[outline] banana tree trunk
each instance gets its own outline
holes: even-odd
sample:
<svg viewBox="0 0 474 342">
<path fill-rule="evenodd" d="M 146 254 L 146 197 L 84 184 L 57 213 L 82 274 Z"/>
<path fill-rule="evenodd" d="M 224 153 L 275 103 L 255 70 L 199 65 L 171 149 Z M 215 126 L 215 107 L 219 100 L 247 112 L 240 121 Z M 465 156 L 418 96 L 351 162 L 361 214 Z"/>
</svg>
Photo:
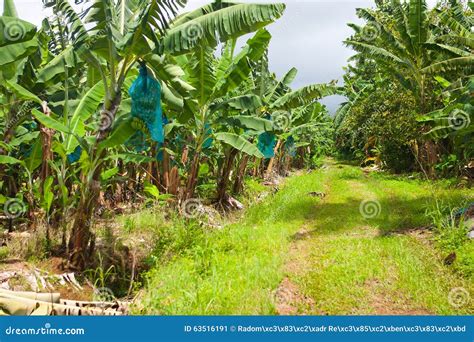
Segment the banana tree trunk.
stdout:
<svg viewBox="0 0 474 342">
<path fill-rule="evenodd" d="M 273 169 L 278 152 L 282 143 L 281 139 L 280 141 L 279 139 L 274 150 L 274 157 L 270 159 L 265 175 L 265 178 L 269 178 L 271 175 L 273 171 Z"/>
<path fill-rule="evenodd" d="M 224 163 L 220 179 L 218 183 L 217 192 L 217 199 L 218 203 L 223 203 L 227 197 L 227 186 L 229 182 L 229 178 L 233 167 L 234 160 L 238 153 L 237 149 L 232 148 L 229 152 Z"/>
<path fill-rule="evenodd" d="M 240 162 L 236 178 L 234 182 L 233 189 L 233 193 L 237 194 L 242 192 L 243 191 L 243 187 L 245 175 L 249 159 L 249 157 L 246 153 L 242 158 Z"/>
<path fill-rule="evenodd" d="M 49 163 L 53 158 L 52 145 L 52 141 L 55 131 L 40 124 L 40 135 L 42 150 L 42 160 L 40 174 L 40 187 L 39 192 L 43 195 L 45 180 L 50 176 L 51 172 Z M 51 222 L 46 217 L 46 241 L 49 246 L 50 243 L 50 235 L 49 231 Z M 44 115 L 50 117 L 51 111 L 46 102 L 42 102 L 42 107 Z"/>
<path fill-rule="evenodd" d="M 260 174 L 259 169 L 260 171 L 260 166 L 263 161 L 263 159 L 260 159 L 256 157 L 254 157 L 254 166 L 252 174 L 253 177 L 259 177 Z"/>
<path fill-rule="evenodd" d="M 288 175 L 288 171 L 290 168 L 291 157 L 289 156 L 285 156 L 280 159 L 282 159 L 280 173 L 283 177 L 286 177 Z"/>
<path fill-rule="evenodd" d="M 170 172 L 169 179 L 169 184 L 168 193 L 175 196 L 178 194 L 178 191 L 180 180 L 178 167 L 174 166 L 171 170 Z"/>
<path fill-rule="evenodd" d="M 198 173 L 200 164 L 200 160 L 201 152 L 199 151 L 198 150 L 194 156 L 189 174 L 187 183 L 186 192 L 184 195 L 185 200 L 193 198 L 195 191 L 195 190 L 197 183 Z"/>
<path fill-rule="evenodd" d="M 166 193 L 169 193 L 170 185 L 170 162 L 169 155 L 164 147 L 166 146 L 164 144 L 163 147 L 163 186 L 165 190 Z"/>
<path fill-rule="evenodd" d="M 78 207 L 75 215 L 69 243 L 69 264 L 72 269 L 83 270 L 88 262 L 90 255 L 94 252 L 88 248 L 92 236 L 91 232 L 92 220 L 98 202 L 100 191 L 100 177 L 102 169 L 101 161 L 106 157 L 106 151 L 102 150 L 98 158 L 99 162 L 94 171 L 91 178 L 86 175 L 81 175 L 85 185 L 80 198 Z M 121 101 L 121 92 L 119 91 L 114 97 L 110 104 L 109 108 L 105 108 L 103 115 L 107 115 L 107 120 L 113 121 L 119 108 Z M 97 153 L 98 144 L 106 139 L 110 133 L 111 127 L 100 131 L 97 136 L 97 141 L 91 154 L 94 157 Z"/>
</svg>

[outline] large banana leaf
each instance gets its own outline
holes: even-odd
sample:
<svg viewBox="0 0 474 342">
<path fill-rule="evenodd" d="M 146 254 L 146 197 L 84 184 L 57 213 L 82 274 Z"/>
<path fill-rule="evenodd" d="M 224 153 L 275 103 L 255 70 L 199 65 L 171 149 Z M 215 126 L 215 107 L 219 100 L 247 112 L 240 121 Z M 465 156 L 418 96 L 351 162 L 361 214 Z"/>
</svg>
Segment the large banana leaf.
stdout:
<svg viewBox="0 0 474 342">
<path fill-rule="evenodd" d="M 271 105 L 271 108 L 288 109 L 299 107 L 315 101 L 324 97 L 336 94 L 341 90 L 337 87 L 330 84 L 315 84 L 300 88 L 281 97 Z"/>
<path fill-rule="evenodd" d="M 119 10 L 117 14 L 120 21 L 117 26 L 120 34 L 126 33 L 117 46 L 124 55 L 132 52 L 138 55 L 146 55 L 151 48 L 150 43 L 158 44 L 158 38 L 155 33 L 156 29 L 162 35 L 164 35 L 169 26 L 171 19 L 175 17 L 181 7 L 186 4 L 186 0 L 174 0 L 162 1 L 154 0 L 145 2 L 141 2 L 136 0 L 120 0 L 118 6 Z"/>
<path fill-rule="evenodd" d="M 117 124 L 108 138 L 99 144 L 99 151 L 109 148 L 124 144 L 137 130 L 132 126 L 132 120 L 133 119 L 129 118 Z"/>
<path fill-rule="evenodd" d="M 431 74 L 447 72 L 447 71 L 466 68 L 472 68 L 474 64 L 474 55 L 469 55 L 471 56 L 460 57 L 449 59 L 441 62 L 435 63 L 429 66 L 424 68 L 421 70 L 423 73 L 427 73 Z"/>
<path fill-rule="evenodd" d="M 85 133 L 85 123 L 97 110 L 104 98 L 105 94 L 105 88 L 103 83 L 101 80 L 89 90 L 82 98 L 69 121 L 69 127 L 71 134 L 66 138 L 65 147 L 67 154 L 72 153 L 79 144 L 75 137 L 76 136 L 83 137 Z"/>
<path fill-rule="evenodd" d="M 227 144 L 242 152 L 247 154 L 251 156 L 254 156 L 258 158 L 263 158 L 263 154 L 259 151 L 257 147 L 241 136 L 233 133 L 216 133 L 215 135 L 216 139 L 220 141 L 225 144 Z"/>
<path fill-rule="evenodd" d="M 279 90 L 284 90 L 285 87 L 289 87 L 295 78 L 298 72 L 298 70 L 297 69 L 293 67 L 288 71 L 280 81 L 276 83 L 272 89 L 265 96 L 265 102 L 268 102 L 275 101 L 279 98 L 277 98 Z"/>
<path fill-rule="evenodd" d="M 410 0 L 409 7 L 409 25 L 410 35 L 415 46 L 419 49 L 421 44 L 426 43 L 428 34 L 426 18 L 427 5 L 425 0 Z"/>
<path fill-rule="evenodd" d="M 145 57 L 145 59 L 148 63 L 148 67 L 152 69 L 157 77 L 160 81 L 168 83 L 171 87 L 183 96 L 188 94 L 187 93 L 191 91 L 196 90 L 193 86 L 185 82 L 183 79 L 185 75 L 185 72 L 171 56 L 167 55 L 160 56 L 155 54 L 150 54 Z"/>
<path fill-rule="evenodd" d="M 81 61 L 77 57 L 74 46 L 69 46 L 65 50 L 55 57 L 41 69 L 38 72 L 38 80 L 37 82 L 42 84 L 53 85 L 61 80 L 65 77 L 67 69 L 76 69 Z"/>
<path fill-rule="evenodd" d="M 347 45 L 350 46 L 355 50 L 362 53 L 366 56 L 373 58 L 379 61 L 388 61 L 392 63 L 401 67 L 406 67 L 406 61 L 402 59 L 398 56 L 387 50 L 383 48 L 369 43 L 365 43 L 352 40 L 347 40 L 343 42 Z"/>
<path fill-rule="evenodd" d="M 51 7 L 55 13 L 61 14 L 67 21 L 68 27 L 69 38 L 74 44 L 77 47 L 84 41 L 88 38 L 88 34 L 86 28 L 82 22 L 79 16 L 71 5 L 68 0 L 55 0 L 53 1 L 44 1 L 45 7 Z"/>
<path fill-rule="evenodd" d="M 273 131 L 274 125 L 272 121 L 266 119 L 260 118 L 253 116 L 237 115 L 239 116 L 232 116 L 227 119 L 228 123 L 232 126 L 236 126 L 261 132 L 262 131 L 267 131 L 265 132 Z"/>
<path fill-rule="evenodd" d="M 261 29 L 250 39 L 248 41 L 246 45 L 242 50 L 231 62 L 225 75 L 219 81 L 214 92 L 216 96 L 221 96 L 235 89 L 247 79 L 252 70 L 250 61 L 256 61 L 260 60 L 267 49 L 272 36 L 266 29 Z"/>
<path fill-rule="evenodd" d="M 10 156 L 0 155 L 0 164 L 8 164 L 12 165 L 16 164 L 20 164 L 24 163 L 22 161 Z"/>
<path fill-rule="evenodd" d="M 0 19 L 0 67 L 4 67 L 9 64 L 17 62 L 21 59 L 30 55 L 35 52 L 38 46 L 37 40 L 34 38 L 36 34 L 37 30 L 36 26 L 28 22 L 12 17 L 1 16 Z"/>
<path fill-rule="evenodd" d="M 173 54 L 183 54 L 188 52 L 205 43 L 208 47 L 215 47 L 220 42 L 224 42 L 248 33 L 253 32 L 269 24 L 281 16 L 285 8 L 285 4 L 250 4 L 234 3 L 223 1 L 217 4 L 213 4 L 205 6 L 187 15 L 177 18 L 165 35 L 160 49 Z"/>
<path fill-rule="evenodd" d="M 70 132 L 69 128 L 60 122 L 56 120 L 50 116 L 48 116 L 36 109 L 32 109 L 32 115 L 43 125 L 48 128 L 64 133 L 70 133 Z"/>
<path fill-rule="evenodd" d="M 2 15 L 5 16 L 16 17 L 18 16 L 17 13 L 15 5 L 13 0 L 4 0 L 4 10 Z"/>
<path fill-rule="evenodd" d="M 408 51 L 413 54 L 414 52 L 414 48 L 412 40 L 410 36 L 409 28 L 408 19 L 406 12 L 403 7 L 399 0 L 392 0 L 393 13 L 395 20 L 395 26 L 401 41 L 403 42 L 403 44 Z"/>
<path fill-rule="evenodd" d="M 162 96 L 161 98 L 163 103 L 167 105 L 168 107 L 169 108 L 173 110 L 178 111 L 182 110 L 184 105 L 184 99 L 172 89 L 168 87 L 166 83 L 161 83 Z"/>
<path fill-rule="evenodd" d="M 214 59 L 213 50 L 209 47 L 200 47 L 189 56 L 188 64 L 186 70 L 188 74 L 188 83 L 192 85 L 196 89 L 195 93 L 195 97 L 200 105 L 206 104 L 210 97 L 216 84 L 216 80 L 213 65 L 214 67 Z"/>
<path fill-rule="evenodd" d="M 43 102 L 37 96 L 29 91 L 19 84 L 11 81 L 6 81 L 5 84 L 8 89 L 14 94 L 16 95 L 17 99 L 19 99 L 37 102 L 35 103 L 40 104 Z"/>
<path fill-rule="evenodd" d="M 42 164 L 42 147 L 41 140 L 38 139 L 33 145 L 30 155 L 25 159 L 25 166 L 27 170 L 31 173 Z"/>
<path fill-rule="evenodd" d="M 212 112 L 223 109 L 238 110 L 245 112 L 254 111 L 258 108 L 262 106 L 261 99 L 257 96 L 252 94 L 250 95 L 243 95 L 228 99 L 227 100 L 219 101 L 210 106 L 210 111 Z"/>
</svg>

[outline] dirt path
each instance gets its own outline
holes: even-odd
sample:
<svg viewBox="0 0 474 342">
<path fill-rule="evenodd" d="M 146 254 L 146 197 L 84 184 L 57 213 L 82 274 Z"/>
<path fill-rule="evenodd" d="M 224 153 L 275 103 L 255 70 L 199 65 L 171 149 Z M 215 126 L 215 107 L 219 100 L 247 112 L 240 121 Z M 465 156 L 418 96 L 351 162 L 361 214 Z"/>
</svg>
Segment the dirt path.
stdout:
<svg viewBox="0 0 474 342">
<path fill-rule="evenodd" d="M 430 189 L 418 183 L 365 173 L 355 167 L 330 162 L 323 172 L 322 197 L 298 232 L 292 236 L 292 241 L 285 268 L 285 276 L 276 293 L 277 312 L 282 315 L 309 314 L 323 315 L 328 314 L 424 315 L 435 314 L 460 314 L 473 312 L 473 307 L 468 304 L 458 307 L 451 304 L 448 295 L 456 288 L 468 289 L 472 294 L 472 283 L 457 276 L 443 264 L 443 258 L 433 247 L 431 234 L 424 229 L 418 229 L 428 224 L 424 209 L 430 198 Z"/>
</svg>

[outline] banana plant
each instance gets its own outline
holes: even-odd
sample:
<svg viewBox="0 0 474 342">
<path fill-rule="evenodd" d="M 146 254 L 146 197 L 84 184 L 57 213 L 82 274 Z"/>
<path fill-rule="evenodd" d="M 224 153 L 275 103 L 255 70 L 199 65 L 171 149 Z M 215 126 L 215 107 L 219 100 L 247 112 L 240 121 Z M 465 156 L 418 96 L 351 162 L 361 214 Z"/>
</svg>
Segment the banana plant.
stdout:
<svg viewBox="0 0 474 342">
<path fill-rule="evenodd" d="M 323 97 L 333 95 L 341 92 L 341 88 L 337 87 L 335 81 L 325 84 L 313 84 L 302 87 L 296 90 L 292 90 L 290 86 L 296 77 L 298 72 L 296 68 L 291 69 L 279 80 L 272 74 L 268 70 L 268 64 L 265 60 L 256 67 L 252 78 L 254 94 L 258 96 L 262 104 L 258 111 L 259 115 L 270 118 L 274 123 L 274 130 L 277 137 L 273 155 L 276 155 L 285 142 L 285 139 L 293 135 L 287 133 L 293 130 L 297 132 L 295 121 L 306 109 L 310 107 Z M 275 160 L 272 156 L 267 166 L 266 176 L 270 175 L 273 169 Z M 317 124 L 317 117 L 310 117 L 307 122 L 308 125 L 312 125 Z M 238 183 L 235 188 L 239 187 Z"/>
<path fill-rule="evenodd" d="M 239 53 L 235 54 L 236 41 L 232 40 L 225 45 L 222 55 L 218 60 L 214 55 L 214 49 L 204 46 L 189 54 L 178 59 L 186 73 L 186 79 L 196 90 L 192 93 L 194 100 L 190 105 L 195 107 L 195 115 L 191 117 L 181 117 L 181 121 L 186 120 L 195 143 L 191 147 L 194 154 L 188 176 L 185 198 L 193 197 L 197 182 L 197 177 L 202 153 L 207 141 L 213 138 L 225 146 L 227 162 L 219 181 L 219 189 L 224 189 L 218 193 L 218 200 L 222 200 L 227 184 L 229 170 L 231 170 L 235 156 L 240 152 L 259 158 L 263 157 L 254 144 L 241 134 L 240 129 L 244 129 L 250 126 L 269 127 L 271 123 L 260 118 L 252 117 L 249 113 L 255 111 L 261 104 L 257 96 L 251 93 L 242 92 L 240 87 L 247 79 L 251 72 L 252 63 L 260 59 L 266 50 L 271 38 L 270 32 L 261 28 L 246 44 Z"/>
<path fill-rule="evenodd" d="M 99 75 L 104 87 L 104 94 L 101 104 L 100 122 L 104 123 L 88 141 L 88 153 L 91 160 L 97 161 L 97 165 L 88 172 L 81 175 L 83 187 L 74 220 L 70 242 L 70 265 L 83 270 L 87 260 L 87 247 L 91 238 L 90 221 L 97 203 L 102 165 L 107 149 L 121 144 L 129 138 L 133 132 L 127 120 L 119 120 L 117 115 L 125 92 L 124 85 L 129 74 L 139 60 L 153 60 L 175 54 L 182 54 L 194 51 L 203 51 L 222 42 L 256 30 L 272 22 L 282 14 L 285 5 L 265 4 L 261 5 L 229 3 L 219 1 L 187 14 L 177 16 L 179 10 L 187 2 L 182 0 L 159 1 L 155 0 L 145 2 L 133 0 L 96 0 L 88 2 L 88 6 L 81 15 L 75 12 L 66 0 L 46 1 L 57 13 L 61 13 L 67 19 L 71 42 L 71 53 L 63 55 L 62 60 L 67 61 L 73 56 L 86 63 L 88 68 Z M 177 89 L 178 83 L 169 82 L 168 86 L 174 89 L 173 96 L 179 94 L 184 103 L 185 93 L 188 89 Z"/>
<path fill-rule="evenodd" d="M 456 25 L 460 45 L 453 45 L 447 44 L 449 35 L 443 35 L 437 36 L 435 31 L 430 30 L 432 14 L 427 10 L 426 0 L 411 0 L 405 5 L 398 0 L 392 0 L 392 15 L 379 11 L 364 9 L 359 9 L 357 13 L 363 19 L 367 21 L 366 26 L 349 25 L 357 32 L 353 37 L 345 41 L 345 44 L 351 47 L 363 57 L 375 61 L 379 67 L 385 70 L 414 94 L 417 100 L 420 114 L 429 112 L 434 101 L 429 98 L 430 92 L 428 91 L 437 73 L 449 70 L 465 70 L 473 64 L 474 58 L 470 50 L 472 46 L 472 36 L 467 34 L 467 29 L 448 20 L 448 25 L 452 27 Z"/>
<path fill-rule="evenodd" d="M 49 175 L 49 158 L 51 147 L 48 143 L 47 131 L 40 126 L 38 130 L 26 128 L 33 126 L 31 111 L 35 109 L 47 110 L 42 98 L 45 93 L 44 88 L 39 85 L 37 75 L 47 61 L 52 58 L 47 49 L 49 38 L 43 28 L 37 29 L 35 25 L 22 20 L 16 17 L 16 11 L 13 1 L 9 0 L 4 2 L 4 10 L 3 15 L 0 19 L 1 32 L 0 37 L 1 42 L 0 75 L 2 82 L 1 88 L 4 102 L 1 113 L 3 125 L 0 132 L 2 144 L 0 150 L 0 176 L 3 184 L 6 178 L 9 187 L 6 191 L 12 195 L 19 193 L 19 189 L 15 189 L 13 177 L 19 183 L 18 178 L 26 174 L 29 192 L 27 197 L 30 208 L 34 207 L 34 198 L 32 190 L 32 174 L 41 164 L 40 181 L 40 188 L 44 189 L 44 183 Z M 12 165 L 12 154 L 16 154 L 18 158 L 15 163 L 23 166 L 21 170 L 9 168 L 9 173 L 5 173 L 5 160 L 9 160 L 9 164 Z"/>
<path fill-rule="evenodd" d="M 457 160 L 462 161 L 471 161 L 474 157 L 474 151 L 472 144 L 474 137 L 474 101 L 471 94 L 474 90 L 474 78 L 472 77 L 452 83 L 443 78 L 438 75 L 437 80 L 443 88 L 443 92 L 445 99 L 445 106 L 442 108 L 418 117 L 419 122 L 430 125 L 431 129 L 425 133 L 426 137 L 436 140 L 448 139 L 450 142 L 449 146 L 451 154 L 456 155 Z"/>
</svg>

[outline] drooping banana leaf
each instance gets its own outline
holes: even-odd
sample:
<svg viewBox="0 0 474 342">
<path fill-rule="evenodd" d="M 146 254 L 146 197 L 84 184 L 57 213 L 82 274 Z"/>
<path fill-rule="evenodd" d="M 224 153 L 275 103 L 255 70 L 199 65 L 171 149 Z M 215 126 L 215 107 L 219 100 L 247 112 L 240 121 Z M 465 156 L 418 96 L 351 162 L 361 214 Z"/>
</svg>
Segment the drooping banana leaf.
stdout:
<svg viewBox="0 0 474 342">
<path fill-rule="evenodd" d="M 272 121 L 263 118 L 259 118 L 254 116 L 249 116 L 240 115 L 236 116 L 230 116 L 227 120 L 230 125 L 236 126 L 261 132 L 262 131 L 273 131 L 274 125 Z"/>
<path fill-rule="evenodd" d="M 36 34 L 37 30 L 36 26 L 23 20 L 17 18 L 2 16 L 0 20 L 0 71 L 6 67 L 7 69 L 9 64 L 18 62 L 20 60 L 30 55 L 35 52 L 38 46 L 38 42 L 34 38 Z"/>
<path fill-rule="evenodd" d="M 99 81 L 82 97 L 69 122 L 69 127 L 71 134 L 66 138 L 65 147 L 67 153 L 71 153 L 80 143 L 75 139 L 74 135 L 81 137 L 85 135 L 85 122 L 96 113 L 105 96 L 105 90 L 103 82 Z"/>
<path fill-rule="evenodd" d="M 24 163 L 20 160 L 10 156 L 0 155 L 0 164 L 7 164 L 12 165 L 17 164 L 21 164 Z"/>
<path fill-rule="evenodd" d="M 227 133 L 216 133 L 215 138 L 223 143 L 231 146 L 238 150 L 251 156 L 254 156 L 258 158 L 263 158 L 263 154 L 260 152 L 256 146 L 241 136 L 233 133 Z"/>
<path fill-rule="evenodd" d="M 32 109 L 32 115 L 42 124 L 46 127 L 64 133 L 70 133 L 70 132 L 69 128 L 60 122 L 56 120 L 50 116 L 48 116 L 36 109 Z"/>
<path fill-rule="evenodd" d="M 213 4 L 207 5 L 190 13 L 184 15 L 178 18 L 172 23 L 171 27 L 167 32 L 159 48 L 169 53 L 176 54 L 183 54 L 193 50 L 204 43 L 211 48 L 216 46 L 220 42 L 224 42 L 255 31 L 271 23 L 282 15 L 285 9 L 285 4 L 246 4 L 223 1 Z"/>
</svg>

